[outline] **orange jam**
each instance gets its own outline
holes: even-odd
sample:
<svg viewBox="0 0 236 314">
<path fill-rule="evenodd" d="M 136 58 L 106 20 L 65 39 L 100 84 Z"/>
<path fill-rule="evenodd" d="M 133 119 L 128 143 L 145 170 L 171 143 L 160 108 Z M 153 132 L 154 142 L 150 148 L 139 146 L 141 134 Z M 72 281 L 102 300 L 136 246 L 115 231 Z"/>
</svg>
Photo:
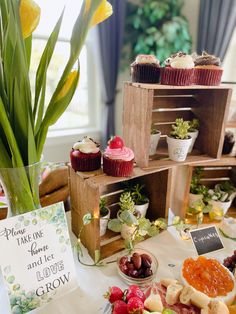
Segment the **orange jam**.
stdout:
<svg viewBox="0 0 236 314">
<path fill-rule="evenodd" d="M 196 289 L 204 293 L 210 297 L 224 296 L 233 290 L 234 286 L 234 282 L 228 271 L 218 261 L 214 259 L 208 259 L 202 256 L 201 256 L 196 260 L 189 258 L 184 261 L 183 268 L 182 272 L 183 276 L 188 283 L 189 284 Z"/>
</svg>

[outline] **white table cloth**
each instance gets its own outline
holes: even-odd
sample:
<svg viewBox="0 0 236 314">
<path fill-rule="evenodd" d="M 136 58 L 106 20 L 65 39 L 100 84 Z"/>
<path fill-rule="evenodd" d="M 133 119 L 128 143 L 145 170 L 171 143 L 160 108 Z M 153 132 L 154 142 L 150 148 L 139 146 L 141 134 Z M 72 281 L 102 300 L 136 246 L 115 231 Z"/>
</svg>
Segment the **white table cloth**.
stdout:
<svg viewBox="0 0 236 314">
<path fill-rule="evenodd" d="M 31 314 L 35 313 L 40 314 L 95 314 L 104 313 L 107 302 L 103 297 L 109 286 L 117 285 L 123 289 L 128 287 L 117 274 L 116 263 L 109 264 L 103 267 L 90 267 L 81 265 L 78 261 L 76 254 L 74 255 L 78 284 L 78 288 L 59 299 L 53 301 L 41 309 L 30 312 Z M 138 246 L 146 249 L 152 252 L 158 260 L 159 264 L 156 280 L 165 277 L 169 277 L 178 278 L 181 264 L 185 258 L 197 256 L 197 255 L 191 240 L 182 240 L 175 228 L 172 227 L 157 236 L 140 243 Z M 222 237 L 225 248 L 216 252 L 207 254 L 207 257 L 214 257 L 222 261 L 226 257 L 232 255 L 236 247 L 236 242 Z M 7 294 L 3 285 L 2 278 L 0 278 L 0 314 L 10 314 Z M 92 263 L 91 259 L 86 253 L 85 249 L 83 260 L 88 263 Z M 76 242 L 76 237 L 71 233 L 72 244 Z M 106 260 L 116 260 L 115 255 Z M 67 220 L 70 220 L 69 215 Z"/>
</svg>

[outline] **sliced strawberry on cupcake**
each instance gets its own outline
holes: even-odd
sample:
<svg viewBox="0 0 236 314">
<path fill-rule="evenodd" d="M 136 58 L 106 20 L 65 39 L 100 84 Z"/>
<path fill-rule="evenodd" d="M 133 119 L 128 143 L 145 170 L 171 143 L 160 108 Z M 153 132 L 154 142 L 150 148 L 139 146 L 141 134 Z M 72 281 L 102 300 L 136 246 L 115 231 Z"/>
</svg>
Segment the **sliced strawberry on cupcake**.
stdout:
<svg viewBox="0 0 236 314">
<path fill-rule="evenodd" d="M 134 158 L 134 154 L 132 150 L 124 145 L 124 142 L 122 138 L 118 136 L 114 136 L 108 143 L 108 145 L 103 155 L 103 171 L 108 175 L 118 177 L 128 177 L 132 175 Z"/>
</svg>

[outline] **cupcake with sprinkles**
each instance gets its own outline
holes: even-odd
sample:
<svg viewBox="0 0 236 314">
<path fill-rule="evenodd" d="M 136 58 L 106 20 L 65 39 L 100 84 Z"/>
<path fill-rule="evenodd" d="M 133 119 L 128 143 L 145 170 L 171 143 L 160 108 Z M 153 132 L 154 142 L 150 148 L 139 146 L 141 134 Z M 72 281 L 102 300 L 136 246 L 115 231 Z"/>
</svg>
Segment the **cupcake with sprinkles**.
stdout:
<svg viewBox="0 0 236 314">
<path fill-rule="evenodd" d="M 221 63 L 220 58 L 217 57 L 209 54 L 203 50 L 202 55 L 193 55 L 195 67 L 194 70 L 194 83 L 197 85 L 202 85 L 215 86 L 220 85 L 223 72 L 223 68 L 221 67 Z"/>
<path fill-rule="evenodd" d="M 168 85 L 187 86 L 192 84 L 193 82 L 194 70 L 194 62 L 192 56 L 182 52 L 178 52 L 178 53 L 172 55 L 167 59 L 165 61 L 165 66 L 162 68 L 161 73 L 161 84 Z"/>
<path fill-rule="evenodd" d="M 110 176 L 121 177 L 127 177 L 131 176 L 133 171 L 134 155 L 133 151 L 129 148 L 125 146 L 122 138 L 118 136 L 114 136 L 108 143 L 108 145 L 103 155 L 103 172 Z"/>
<path fill-rule="evenodd" d="M 101 153 L 99 148 L 99 144 L 94 141 L 90 138 L 86 136 L 82 140 L 75 143 L 70 153 L 71 167 L 76 171 L 93 171 L 99 169 L 101 166 Z"/>
</svg>

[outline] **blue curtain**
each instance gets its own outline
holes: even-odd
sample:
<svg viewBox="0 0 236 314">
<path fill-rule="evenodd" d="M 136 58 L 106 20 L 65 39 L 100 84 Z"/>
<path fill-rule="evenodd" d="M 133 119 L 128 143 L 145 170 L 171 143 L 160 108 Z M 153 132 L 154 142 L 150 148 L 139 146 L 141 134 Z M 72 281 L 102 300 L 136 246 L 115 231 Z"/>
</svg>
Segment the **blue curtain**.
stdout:
<svg viewBox="0 0 236 314">
<path fill-rule="evenodd" d="M 103 23 L 99 24 L 98 29 L 98 39 L 100 58 L 100 67 L 102 76 L 102 99 L 105 104 L 105 109 L 102 115 L 103 123 L 103 143 L 102 143 L 104 147 L 110 136 L 115 134 L 115 106 L 116 90 L 117 80 L 119 69 L 119 64 L 120 58 L 123 39 L 124 25 L 126 4 L 126 0 L 109 0 L 113 7 L 113 15 Z"/>
<path fill-rule="evenodd" d="M 199 54 L 204 50 L 211 54 L 214 54 L 219 57 L 223 61 L 233 32 L 236 26 L 236 0 L 201 0 L 200 7 L 199 23 L 198 32 L 198 37 L 197 50 Z"/>
</svg>

